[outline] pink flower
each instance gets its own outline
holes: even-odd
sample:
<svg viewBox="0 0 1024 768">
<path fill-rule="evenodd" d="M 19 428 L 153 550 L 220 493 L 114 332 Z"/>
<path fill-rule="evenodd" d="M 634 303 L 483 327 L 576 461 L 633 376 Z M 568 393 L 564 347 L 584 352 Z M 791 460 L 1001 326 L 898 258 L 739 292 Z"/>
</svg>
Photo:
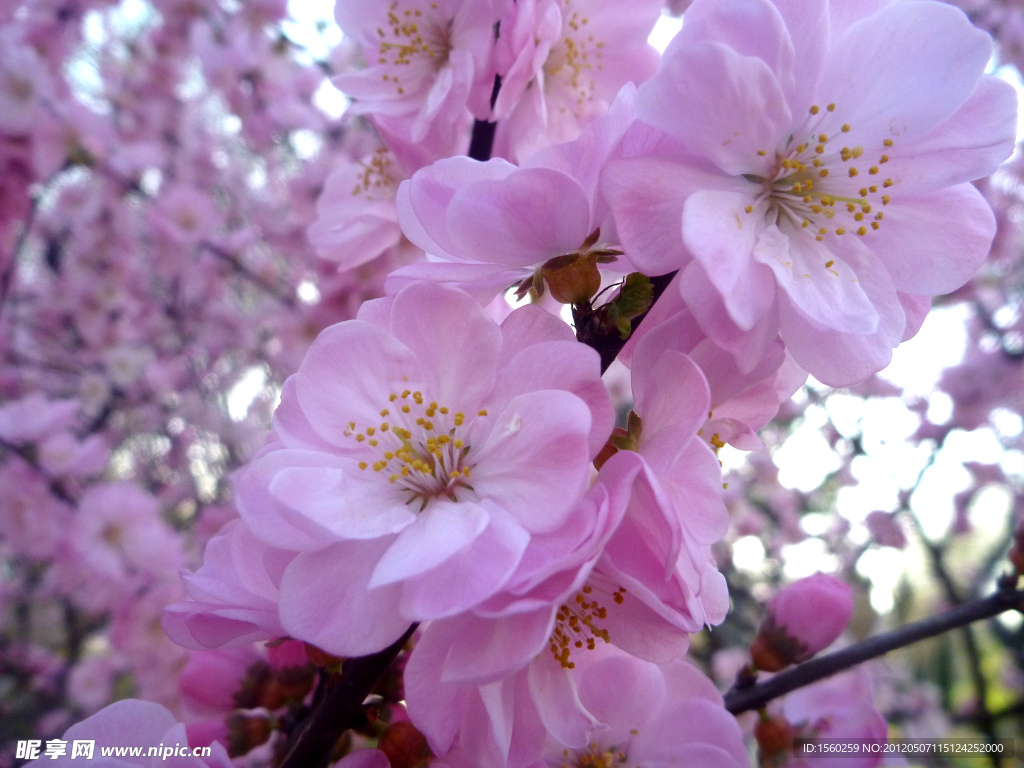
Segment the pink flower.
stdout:
<svg viewBox="0 0 1024 768">
<path fill-rule="evenodd" d="M 519 766 L 540 753 L 545 732 L 550 732 L 564 744 L 582 747 L 598 720 L 581 704 L 572 671 L 606 643 L 651 662 L 668 662 L 686 652 L 690 632 L 698 631 L 705 621 L 720 621 L 728 602 L 722 577 L 712 568 L 690 532 L 682 530 L 679 514 L 638 454 L 626 450 L 605 463 L 594 486 L 574 514 L 576 522 L 557 535 L 530 543 L 519 572 L 499 594 L 469 612 L 427 625 L 406 669 L 406 692 L 411 717 L 438 753 L 448 752 L 457 736 L 479 761 L 494 750 Z M 474 702 L 507 697 L 515 699 L 512 708 L 491 711 L 482 723 Z M 703 503 L 697 482 L 688 512 Z M 711 451 L 693 439 L 716 467 Z M 531 560 L 550 564 L 540 572 Z"/>
<path fill-rule="evenodd" d="M 454 615 L 486 600 L 510 580 L 533 537 L 558 531 L 569 519 L 590 478 L 590 463 L 611 430 L 611 411 L 595 352 L 575 342 L 567 325 L 534 306 L 513 312 L 499 328 L 466 293 L 434 284 L 414 284 L 392 298 L 364 304 L 358 319 L 327 328 L 313 344 L 297 373 L 286 384 L 275 420 L 276 437 L 236 480 L 240 514 L 258 538 L 300 552 L 282 575 L 280 601 L 281 620 L 288 633 L 338 655 L 359 655 L 379 650 L 398 638 L 411 622 Z"/>
<path fill-rule="evenodd" d="M 398 185 L 406 176 L 389 150 L 380 148 L 357 162 L 344 162 L 335 167 L 327 178 L 323 191 L 317 201 L 317 217 L 307 231 L 308 238 L 320 257 L 336 263 L 341 270 L 352 269 L 373 260 L 390 249 L 402 246 L 407 251 L 416 251 L 405 239 L 399 226 L 395 202 Z"/>
<path fill-rule="evenodd" d="M 781 711 L 800 738 L 812 740 L 816 738 L 886 740 L 889 726 L 874 704 L 871 675 L 867 668 L 861 667 L 788 694 L 782 701 Z M 843 765 L 852 768 L 873 768 L 881 763 L 882 755 L 863 755 L 838 758 L 810 756 L 799 758 L 794 756 L 785 764 L 789 768 L 838 768 Z"/>
<path fill-rule="evenodd" d="M 193 649 L 230 647 L 286 635 L 278 616 L 278 598 L 282 572 L 296 553 L 270 547 L 255 538 L 242 522 L 236 520 L 226 526 L 221 534 L 211 539 L 207 545 L 202 567 L 194 573 L 182 573 L 186 590 L 193 601 L 169 605 L 164 612 L 161 623 L 164 631 L 176 644 Z"/>
<path fill-rule="evenodd" d="M 341 74 L 335 81 L 339 89 L 355 99 L 351 112 L 385 117 L 393 127 L 400 120 L 410 142 L 421 142 L 436 128 L 443 131 L 457 125 L 468 107 L 477 117 L 486 118 L 494 72 L 490 60 L 494 43 L 493 26 L 498 17 L 490 0 L 395 0 L 386 4 L 375 0 L 343 0 L 335 5 L 335 17 L 346 36 L 352 37 L 362 48 L 368 66 L 365 70 Z"/>
<path fill-rule="evenodd" d="M 611 222 L 597 192 L 599 170 L 633 119 L 633 88 L 628 85 L 605 118 L 598 121 L 576 141 L 544 150 L 519 167 L 497 157 L 484 164 L 466 157 L 449 157 L 415 173 L 399 187 L 397 201 L 399 221 L 407 237 L 434 259 L 398 270 L 388 281 L 389 291 L 415 280 L 426 279 L 454 284 L 486 300 L 519 281 L 532 277 L 549 259 L 574 254 L 582 256 L 606 245 L 587 241 L 593 233 Z"/>
<path fill-rule="evenodd" d="M 666 134 L 609 174 L 608 182 L 624 244 L 632 259 L 656 273 L 683 268 L 682 294 L 707 333 L 717 340 L 762 326 L 778 331 L 798 363 L 826 384 L 847 385 L 885 366 L 899 341 L 915 332 L 929 296 L 950 292 L 970 278 L 986 256 L 994 233 L 994 219 L 982 197 L 968 182 L 990 173 L 1013 149 L 1015 96 L 1009 85 L 984 73 L 993 48 L 987 35 L 973 28 L 962 12 L 941 3 L 858 4 L 842 15 L 819 3 L 811 10 L 789 0 L 698 0 L 688 10 L 682 31 L 666 52 L 660 72 L 637 92 L 637 115 Z"/>
<path fill-rule="evenodd" d="M 819 573 L 794 582 L 786 587 L 769 602 L 767 615 L 751 648 L 752 657 L 756 666 L 765 671 L 776 672 L 793 663 L 800 663 L 831 645 L 848 626 L 853 612 L 853 598 L 850 586 L 831 575 Z"/>
<path fill-rule="evenodd" d="M 572 672 L 574 700 L 546 701 L 542 722 L 521 707 L 529 686 L 543 692 L 543 679 L 522 680 L 515 687 L 507 682 L 482 690 L 470 700 L 461 742 L 440 760 L 446 765 L 487 768 L 561 768 L 567 764 L 583 766 L 625 765 L 741 768 L 750 764 L 737 720 L 725 710 L 721 697 L 710 680 L 683 658 L 661 665 L 639 660 L 607 645 L 586 656 Z M 567 704 L 589 713 L 591 725 L 580 739 L 567 742 L 560 739 L 559 719 Z M 537 730 L 545 742 L 537 756 L 523 750 L 523 732 Z M 481 743 L 480 735 L 486 734 L 493 717 L 507 715 L 507 727 L 494 733 L 490 743 Z"/>
<path fill-rule="evenodd" d="M 74 741 L 79 740 L 93 740 L 95 744 L 91 757 L 112 768 L 171 765 L 187 768 L 230 768 L 232 764 L 223 746 L 213 742 L 206 757 L 194 756 L 186 734 L 185 725 L 176 721 L 173 715 L 159 704 L 135 699 L 123 699 L 110 705 L 88 718 L 70 727 L 62 736 L 65 746 L 64 754 L 54 759 L 43 757 L 28 764 L 40 768 L 47 766 L 77 766 L 84 755 L 73 755 Z M 101 757 L 101 750 L 118 747 L 143 747 L 142 757 Z M 150 756 L 147 751 L 160 745 L 156 756 Z"/>
<path fill-rule="evenodd" d="M 495 59 L 502 83 L 494 108 L 494 119 L 498 120 L 513 157 L 521 160 L 543 146 L 574 140 L 586 125 L 606 112 L 619 89 L 627 82 L 641 83 L 656 71 L 658 55 L 646 41 L 661 11 L 661 0 L 642 0 L 625 5 L 610 0 L 524 0 L 507 4 L 500 23 Z"/>
</svg>

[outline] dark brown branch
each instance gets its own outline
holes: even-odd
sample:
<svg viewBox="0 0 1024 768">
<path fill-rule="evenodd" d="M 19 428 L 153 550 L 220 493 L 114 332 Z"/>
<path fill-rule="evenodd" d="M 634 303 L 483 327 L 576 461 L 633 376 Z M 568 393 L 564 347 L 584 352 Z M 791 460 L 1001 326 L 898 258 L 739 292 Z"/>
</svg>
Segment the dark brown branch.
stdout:
<svg viewBox="0 0 1024 768">
<path fill-rule="evenodd" d="M 467 155 L 473 159 L 485 162 L 491 158 L 497 123 L 477 119 L 474 123 Z M 490 103 L 493 110 L 501 85 L 501 76 L 495 76 Z"/>
<path fill-rule="evenodd" d="M 726 709 L 735 714 L 762 708 L 771 700 L 885 654 L 891 651 L 997 615 L 1010 610 L 1024 610 L 1024 590 L 999 591 L 990 597 L 969 602 L 943 614 L 925 619 L 876 636 L 831 654 L 813 659 L 778 675 L 763 683 L 729 691 L 725 697 Z"/>
<path fill-rule="evenodd" d="M 578 340 L 590 346 L 599 353 L 601 361 L 601 372 L 605 372 L 621 351 L 629 339 L 623 339 L 618 329 L 614 327 L 608 327 L 600 322 L 598 311 L 588 306 L 573 305 L 573 316 Z M 647 312 L 635 318 L 632 322 L 633 333 L 644 320 L 677 273 L 673 272 L 668 274 L 650 278 L 652 288 L 651 305 Z"/>
<path fill-rule="evenodd" d="M 312 768 L 327 764 L 331 756 L 331 751 L 338 739 L 345 731 L 374 686 L 382 677 L 411 637 L 418 625 L 414 623 L 397 641 L 387 648 L 373 655 L 349 659 L 343 663 L 342 677 L 325 698 L 315 708 L 302 727 L 279 768 Z"/>
</svg>

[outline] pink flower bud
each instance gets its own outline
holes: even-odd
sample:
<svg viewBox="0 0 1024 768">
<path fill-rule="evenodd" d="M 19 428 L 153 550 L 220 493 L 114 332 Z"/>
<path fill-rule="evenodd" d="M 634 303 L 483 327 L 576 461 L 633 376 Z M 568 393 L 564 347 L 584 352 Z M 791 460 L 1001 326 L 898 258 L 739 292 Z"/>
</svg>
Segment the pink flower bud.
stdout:
<svg viewBox="0 0 1024 768">
<path fill-rule="evenodd" d="M 751 653 L 755 666 L 764 671 L 776 672 L 792 664 L 804 661 L 830 645 L 848 625 L 854 609 L 851 586 L 830 575 L 819 573 L 795 582 L 784 589 L 770 601 L 767 614 L 751 647 Z"/>
</svg>

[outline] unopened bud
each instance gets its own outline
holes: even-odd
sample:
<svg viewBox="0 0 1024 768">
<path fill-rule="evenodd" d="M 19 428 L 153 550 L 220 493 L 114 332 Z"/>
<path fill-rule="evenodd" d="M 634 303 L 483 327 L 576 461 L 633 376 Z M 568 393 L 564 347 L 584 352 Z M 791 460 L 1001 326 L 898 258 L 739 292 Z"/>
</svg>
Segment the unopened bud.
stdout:
<svg viewBox="0 0 1024 768">
<path fill-rule="evenodd" d="M 228 754 L 232 757 L 238 757 L 246 754 L 256 747 L 262 745 L 269 739 L 273 729 L 270 720 L 265 716 L 234 713 L 227 718 L 228 738 Z"/>
<path fill-rule="evenodd" d="M 542 274 L 553 297 L 558 301 L 565 304 L 575 304 L 589 301 L 600 289 L 602 277 L 597 266 L 598 260 L 596 254 L 574 255 L 557 257 L 546 262 L 542 269 Z"/>
<path fill-rule="evenodd" d="M 387 757 L 392 768 L 418 768 L 426 765 L 430 755 L 425 736 L 409 722 L 402 721 L 391 724 L 378 743 L 378 747 Z"/>
<path fill-rule="evenodd" d="M 793 583 L 782 590 L 768 605 L 768 612 L 750 649 L 754 665 L 763 671 L 776 672 L 792 664 L 806 660 L 834 642 L 849 624 L 853 610 L 852 590 L 847 584 L 832 576 L 819 573 Z"/>
<path fill-rule="evenodd" d="M 754 733 L 759 749 L 760 764 L 764 766 L 785 764 L 786 759 L 793 750 L 796 731 L 784 717 L 763 715 L 755 727 Z"/>
</svg>

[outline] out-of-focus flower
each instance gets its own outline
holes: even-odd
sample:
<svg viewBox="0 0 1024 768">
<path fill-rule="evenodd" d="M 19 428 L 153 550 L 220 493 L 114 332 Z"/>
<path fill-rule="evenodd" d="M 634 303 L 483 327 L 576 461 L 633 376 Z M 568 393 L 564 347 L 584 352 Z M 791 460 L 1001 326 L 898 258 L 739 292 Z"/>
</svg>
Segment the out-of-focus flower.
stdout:
<svg viewBox="0 0 1024 768">
<path fill-rule="evenodd" d="M 848 625 L 853 611 L 853 598 L 850 586 L 831 575 L 819 573 L 795 582 L 786 587 L 769 602 L 767 614 L 751 647 L 751 654 L 755 665 L 764 671 L 776 672 L 792 664 L 801 662 L 821 651 L 835 641 Z"/>
</svg>

